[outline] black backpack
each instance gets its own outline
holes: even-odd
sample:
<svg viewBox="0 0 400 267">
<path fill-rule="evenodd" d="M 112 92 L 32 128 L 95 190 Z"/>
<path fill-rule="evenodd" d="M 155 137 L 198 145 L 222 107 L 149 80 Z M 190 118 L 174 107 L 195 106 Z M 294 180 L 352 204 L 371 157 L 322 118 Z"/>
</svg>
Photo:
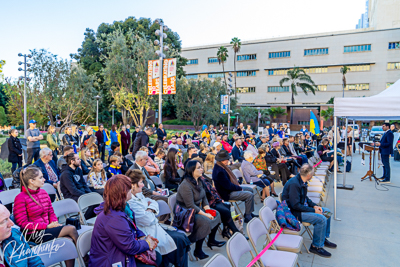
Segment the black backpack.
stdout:
<svg viewBox="0 0 400 267">
<path fill-rule="evenodd" d="M 14 189 L 19 188 L 21 187 L 20 182 L 20 173 L 24 168 L 25 167 L 21 167 L 17 169 L 16 169 L 12 175 L 13 180 L 12 183 L 11 187 Z"/>
</svg>

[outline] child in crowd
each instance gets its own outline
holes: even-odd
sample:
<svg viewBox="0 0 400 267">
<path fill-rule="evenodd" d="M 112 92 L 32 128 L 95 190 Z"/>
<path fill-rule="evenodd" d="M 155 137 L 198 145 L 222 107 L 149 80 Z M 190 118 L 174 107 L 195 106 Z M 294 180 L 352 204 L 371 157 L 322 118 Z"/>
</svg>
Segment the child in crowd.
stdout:
<svg viewBox="0 0 400 267">
<path fill-rule="evenodd" d="M 103 163 L 100 159 L 96 159 L 93 164 L 93 166 L 91 170 L 88 175 L 91 189 L 93 188 L 96 192 L 101 191 L 104 189 L 107 179 L 106 173 L 103 167 Z"/>
<path fill-rule="evenodd" d="M 159 166 L 160 170 L 164 170 L 163 169 L 165 163 L 165 159 L 164 161 L 165 155 L 166 155 L 164 150 L 160 148 L 156 151 L 155 155 L 156 155 L 154 159 L 154 162 Z"/>
<path fill-rule="evenodd" d="M 110 165 L 108 169 L 109 172 L 113 175 L 123 174 L 122 173 L 120 164 L 122 163 L 122 159 L 119 157 L 115 155 L 114 155 L 110 157 Z"/>
</svg>

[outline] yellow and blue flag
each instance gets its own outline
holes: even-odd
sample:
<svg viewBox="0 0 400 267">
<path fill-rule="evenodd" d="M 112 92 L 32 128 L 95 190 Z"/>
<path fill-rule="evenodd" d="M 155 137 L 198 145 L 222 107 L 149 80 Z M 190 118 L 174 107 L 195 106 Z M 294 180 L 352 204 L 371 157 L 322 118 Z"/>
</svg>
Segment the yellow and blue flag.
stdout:
<svg viewBox="0 0 400 267">
<path fill-rule="evenodd" d="M 312 111 L 310 109 L 310 132 L 314 134 L 320 134 L 320 129 L 318 121 L 316 117 Z"/>
</svg>

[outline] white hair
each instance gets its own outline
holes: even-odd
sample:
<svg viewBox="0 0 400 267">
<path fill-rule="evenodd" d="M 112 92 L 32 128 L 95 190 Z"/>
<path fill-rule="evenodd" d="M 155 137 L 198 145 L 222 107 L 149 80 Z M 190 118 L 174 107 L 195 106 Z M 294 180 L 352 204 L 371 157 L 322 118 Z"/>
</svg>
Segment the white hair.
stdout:
<svg viewBox="0 0 400 267">
<path fill-rule="evenodd" d="M 148 156 L 148 153 L 144 151 L 137 151 L 137 153 L 135 155 L 135 160 L 137 161 L 142 159 Z"/>
<path fill-rule="evenodd" d="M 246 160 L 250 158 L 253 158 L 253 153 L 249 151 L 245 151 L 244 153 L 244 157 Z"/>
<path fill-rule="evenodd" d="M 52 153 L 52 150 L 50 148 L 46 147 L 42 149 L 41 149 L 39 153 L 40 158 L 42 158 L 50 153 Z"/>
</svg>

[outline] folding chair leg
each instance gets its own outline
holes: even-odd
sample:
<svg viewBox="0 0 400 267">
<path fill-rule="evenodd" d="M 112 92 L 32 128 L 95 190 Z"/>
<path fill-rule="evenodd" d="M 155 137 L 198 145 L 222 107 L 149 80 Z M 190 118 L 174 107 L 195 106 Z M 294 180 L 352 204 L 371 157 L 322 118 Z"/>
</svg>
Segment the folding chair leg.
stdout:
<svg viewBox="0 0 400 267">
<path fill-rule="evenodd" d="M 313 239 L 313 235 L 310 229 L 308 228 L 310 227 L 305 227 L 309 236 L 311 240 Z"/>
<path fill-rule="evenodd" d="M 244 214 L 242 213 L 240 208 L 238 204 L 237 203 L 236 201 L 235 204 L 243 218 L 244 218 Z"/>
<path fill-rule="evenodd" d="M 304 239 L 303 241 L 303 245 L 305 248 L 308 254 L 310 254 L 310 252 L 304 242 Z"/>
</svg>

